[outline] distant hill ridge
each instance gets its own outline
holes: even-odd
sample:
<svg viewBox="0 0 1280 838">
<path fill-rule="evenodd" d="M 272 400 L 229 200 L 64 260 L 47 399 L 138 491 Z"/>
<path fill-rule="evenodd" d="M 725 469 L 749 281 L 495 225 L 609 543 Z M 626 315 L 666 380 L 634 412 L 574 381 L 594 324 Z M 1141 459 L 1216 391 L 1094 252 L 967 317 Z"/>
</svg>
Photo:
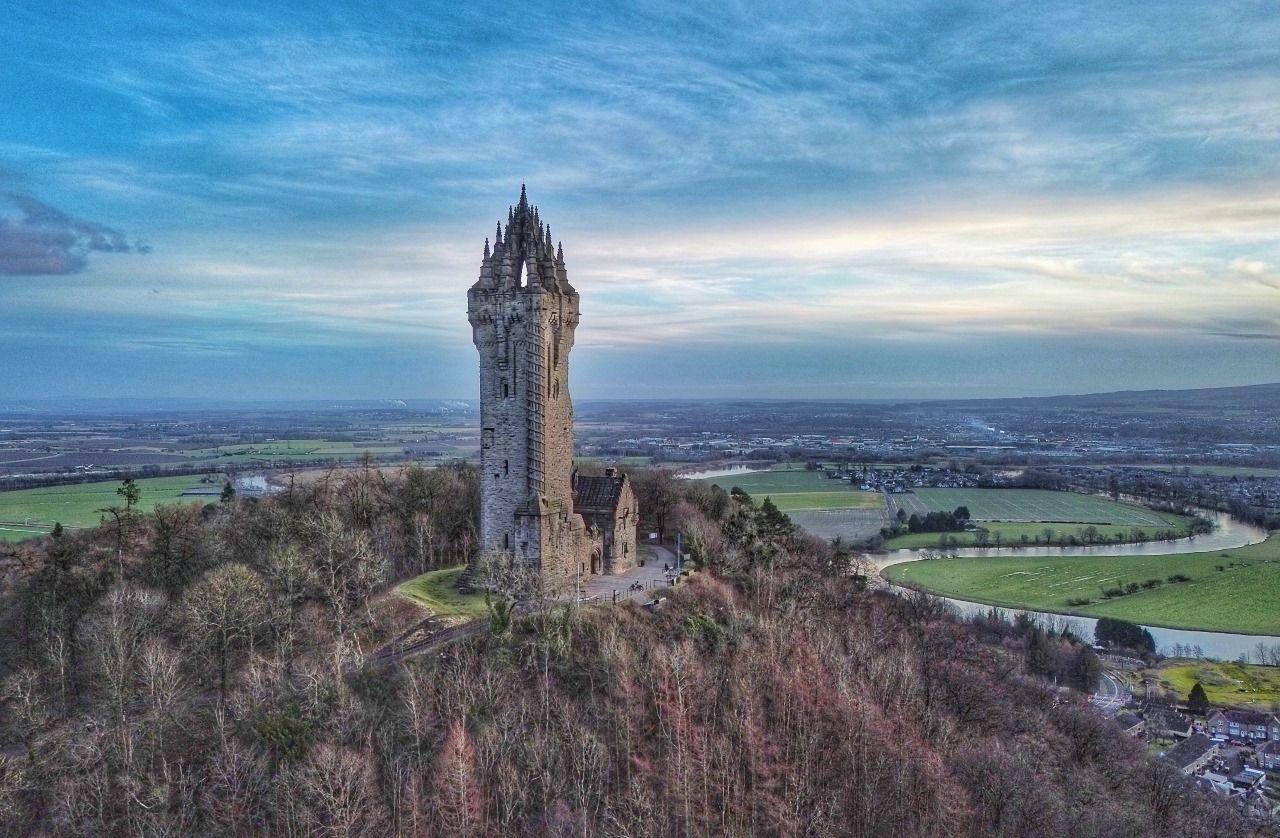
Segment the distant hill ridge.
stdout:
<svg viewBox="0 0 1280 838">
<path fill-rule="evenodd" d="M 1149 390 L 1132 390 L 1072 395 L 1038 396 L 979 399 L 910 401 L 901 403 L 961 406 L 987 406 L 1108 407 L 1132 406 L 1181 408 L 1190 407 L 1204 407 L 1209 400 L 1220 406 L 1280 408 L 1280 382 L 1273 383 L 1227 387 L 1174 390 L 1161 389 Z"/>
</svg>

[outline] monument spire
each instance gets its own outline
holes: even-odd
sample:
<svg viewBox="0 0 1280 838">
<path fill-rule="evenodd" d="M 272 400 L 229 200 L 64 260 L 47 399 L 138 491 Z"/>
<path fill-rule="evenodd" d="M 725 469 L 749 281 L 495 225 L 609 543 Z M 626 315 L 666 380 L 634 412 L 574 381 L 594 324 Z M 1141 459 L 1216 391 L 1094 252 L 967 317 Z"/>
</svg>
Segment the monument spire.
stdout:
<svg viewBox="0 0 1280 838">
<path fill-rule="evenodd" d="M 481 551 L 503 551 L 539 570 L 544 580 L 557 587 L 577 574 L 602 572 L 603 561 L 613 562 L 595 530 L 588 530 L 575 508 L 573 481 L 572 402 L 569 396 L 569 358 L 580 317 L 578 295 L 566 281 L 562 247 L 556 249 L 549 225 L 542 222 L 539 208 L 530 203 L 527 186 L 522 184 L 518 203 L 509 207 L 507 226 L 497 224 L 492 245 L 486 238 L 480 278 L 468 293 L 468 315 L 480 360 L 481 468 Z M 610 527 L 618 516 L 609 513 Z"/>
</svg>

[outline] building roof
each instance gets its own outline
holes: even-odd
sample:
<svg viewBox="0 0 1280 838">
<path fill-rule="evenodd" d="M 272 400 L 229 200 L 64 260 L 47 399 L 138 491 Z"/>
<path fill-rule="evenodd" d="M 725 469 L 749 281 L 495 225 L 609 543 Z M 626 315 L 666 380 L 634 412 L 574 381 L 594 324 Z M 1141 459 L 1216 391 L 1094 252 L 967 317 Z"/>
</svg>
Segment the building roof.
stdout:
<svg viewBox="0 0 1280 838">
<path fill-rule="evenodd" d="M 1229 722 L 1250 725 L 1268 725 L 1274 717 L 1270 714 L 1256 711 L 1234 710 L 1219 710 L 1210 714 L 1209 718 L 1214 719 L 1218 717 L 1223 717 Z"/>
<path fill-rule="evenodd" d="M 1260 769 L 1246 767 L 1231 778 L 1232 782 L 1237 785 L 1249 787 L 1257 784 L 1264 780 L 1266 776 L 1266 772 Z"/>
<path fill-rule="evenodd" d="M 1143 723 L 1143 719 L 1131 712 L 1122 712 L 1115 718 L 1123 729 L 1130 730 Z"/>
<path fill-rule="evenodd" d="M 1170 761 L 1179 768 L 1184 770 L 1198 761 L 1217 747 L 1210 739 L 1202 734 L 1194 734 L 1163 754 L 1163 758 Z"/>
<path fill-rule="evenodd" d="M 1190 717 L 1170 708 L 1159 708 L 1148 710 L 1145 715 L 1149 726 L 1168 731 L 1176 731 L 1187 732 L 1192 726 L 1192 721 Z"/>
<path fill-rule="evenodd" d="M 1206 775 L 1195 778 L 1196 784 L 1203 792 L 1225 796 L 1229 796 L 1233 793 L 1234 788 L 1230 781 L 1217 775 Z"/>
<path fill-rule="evenodd" d="M 626 481 L 625 475 L 615 473 L 598 476 L 588 476 L 575 474 L 573 484 L 575 495 L 575 512 L 586 515 L 614 515 Z"/>
<path fill-rule="evenodd" d="M 1280 740 L 1270 740 L 1260 745 L 1256 750 L 1260 753 L 1270 755 L 1280 755 Z"/>
</svg>

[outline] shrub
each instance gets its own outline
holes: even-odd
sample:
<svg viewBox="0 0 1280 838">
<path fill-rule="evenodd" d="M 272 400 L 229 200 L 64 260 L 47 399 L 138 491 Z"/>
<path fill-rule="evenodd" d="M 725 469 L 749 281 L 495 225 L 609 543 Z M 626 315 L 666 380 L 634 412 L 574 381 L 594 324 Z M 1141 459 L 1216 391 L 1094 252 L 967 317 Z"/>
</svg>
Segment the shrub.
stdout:
<svg viewBox="0 0 1280 838">
<path fill-rule="evenodd" d="M 1148 630 L 1138 625 L 1128 621 L 1108 617 L 1104 617 L 1099 619 L 1095 629 L 1095 640 L 1100 644 L 1107 644 L 1123 646 L 1139 650 L 1154 651 L 1155 647 L 1154 639 Z"/>
<path fill-rule="evenodd" d="M 311 725 L 302 715 L 299 707 L 295 704 L 291 704 L 279 710 L 268 712 L 255 721 L 253 728 L 255 734 L 274 756 L 284 761 L 292 761 L 305 756 L 311 745 Z"/>
<path fill-rule="evenodd" d="M 707 650 L 718 648 L 723 638 L 723 628 L 712 618 L 705 614 L 699 613 L 690 615 L 686 619 L 684 625 L 685 634 L 701 648 Z"/>
</svg>

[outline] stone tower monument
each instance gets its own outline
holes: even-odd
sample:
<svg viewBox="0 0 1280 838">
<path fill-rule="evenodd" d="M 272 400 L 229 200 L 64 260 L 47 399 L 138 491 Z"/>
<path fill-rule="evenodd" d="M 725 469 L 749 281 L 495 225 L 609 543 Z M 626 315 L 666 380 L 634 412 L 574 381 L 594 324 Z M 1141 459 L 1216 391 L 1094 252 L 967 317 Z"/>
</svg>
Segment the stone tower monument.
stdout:
<svg viewBox="0 0 1280 838">
<path fill-rule="evenodd" d="M 562 588 L 583 572 L 591 573 L 591 538 L 582 517 L 574 511 L 572 409 L 568 383 L 568 361 L 579 319 L 579 295 L 568 282 L 562 248 L 553 246 L 549 224 L 544 227 L 537 209 L 529 204 L 523 185 L 519 201 L 509 212 L 505 230 L 499 222 L 492 248 L 486 239 L 479 280 L 468 290 L 468 313 L 480 359 L 481 441 L 481 551 L 504 551 L 538 568 L 547 588 Z"/>
</svg>

